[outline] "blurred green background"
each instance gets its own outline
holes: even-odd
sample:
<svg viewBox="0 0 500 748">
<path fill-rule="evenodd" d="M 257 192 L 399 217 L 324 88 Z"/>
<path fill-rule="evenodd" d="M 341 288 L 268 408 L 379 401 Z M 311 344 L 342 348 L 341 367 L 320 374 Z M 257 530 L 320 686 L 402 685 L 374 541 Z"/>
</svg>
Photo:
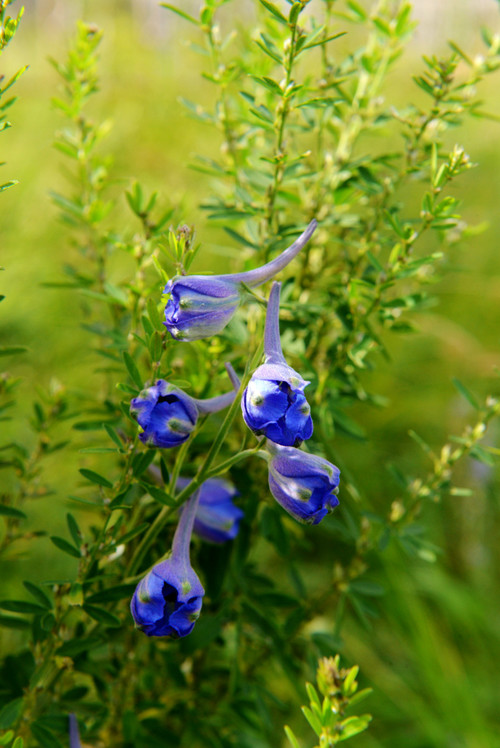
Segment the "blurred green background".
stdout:
<svg viewBox="0 0 500 748">
<path fill-rule="evenodd" d="M 61 268 L 74 251 L 48 193 L 67 190 L 63 158 L 51 145 L 61 120 L 49 101 L 58 93 L 59 79 L 46 58 L 64 59 L 78 18 L 94 23 L 105 32 L 101 52 L 101 92 L 91 103 L 96 119 L 110 118 L 114 125 L 103 147 L 113 156 L 115 210 L 113 222 L 132 234 L 136 227 L 123 195 L 134 179 L 150 190 L 158 189 L 165 203 L 180 206 L 186 223 L 194 224 L 203 246 L 194 269 L 223 267 L 230 241 L 221 228 L 208 224 L 198 205 L 212 193 L 210 179 L 188 168 L 193 152 L 214 155 L 220 146 L 216 132 L 189 118 L 177 98 L 182 95 L 202 103 L 211 101 L 212 86 L 201 78 L 200 58 L 186 44 L 192 27 L 158 7 L 155 1 L 95 0 L 28 0 L 22 25 L 11 48 L 2 57 L 2 71 L 7 77 L 24 64 L 31 66 L 16 85 L 17 102 L 9 115 L 14 127 L 1 136 L 2 182 L 15 177 L 20 183 L 0 196 L 0 223 L 4 299 L 0 321 L 3 343 L 27 345 L 29 352 L 7 361 L 10 371 L 20 378 L 18 418 L 10 427 L 29 442 L 28 420 L 34 388 L 57 382 L 75 391 L 88 384 L 89 336 L 78 328 L 80 301 L 73 292 L 43 288 L 42 283 L 62 278 Z M 473 488 L 473 497 L 454 497 L 424 514 L 430 538 L 442 551 L 436 563 L 405 562 L 395 549 L 387 552 L 376 575 L 387 591 L 370 631 L 354 625 L 343 633 L 346 664 L 360 663 L 363 683 L 373 685 L 374 693 L 365 707 L 375 716 L 373 727 L 357 740 L 360 746 L 440 746 L 482 748 L 500 745 L 500 711 L 498 697 L 498 664 L 500 660 L 500 540 L 498 474 L 471 459 L 458 468 L 457 484 Z M 438 450 L 450 433 L 460 433 L 473 412 L 453 387 L 452 376 L 460 378 L 480 399 L 500 392 L 495 367 L 500 367 L 500 258 L 498 253 L 500 178 L 500 124 L 490 119 L 468 121 L 455 135 L 478 166 L 461 177 L 453 192 L 464 200 L 463 215 L 468 224 L 483 228 L 447 251 L 442 281 L 433 288 L 437 305 L 417 315 L 418 333 L 386 339 L 392 360 L 367 375 L 367 385 L 388 399 L 386 409 L 358 412 L 370 441 L 361 443 L 340 436 L 338 449 L 354 475 L 358 469 L 371 476 L 364 502 L 379 511 L 387 510 L 387 491 L 394 493 L 393 479 L 385 467 L 392 462 L 411 475 L 425 476 L 427 460 L 407 434 L 411 427 Z M 384 95 L 396 107 L 422 98 L 410 78 L 421 70 L 421 55 L 440 54 L 451 37 L 473 56 L 481 51 L 480 29 L 483 24 L 500 34 L 500 20 L 496 0 L 414 3 L 419 26 L 401 61 L 389 78 Z M 74 464 L 46 461 L 60 491 L 51 500 L 51 534 L 64 524 L 64 501 L 77 481 L 77 451 Z M 254 2 L 240 0 L 224 9 L 228 28 L 255 21 Z M 492 75 L 481 90 L 485 109 L 500 116 L 499 78 Z M 21 558 L 2 575 L 10 595 L 32 562 Z M 41 539 L 34 580 L 54 574 Z M 127 260 L 117 256 L 112 267 L 118 281 L 128 276 Z M 347 35 L 339 42 L 338 55 L 349 49 L 354 40 Z M 497 424 L 488 435 L 490 445 L 499 445 Z M 38 518 L 47 524 L 47 507 L 38 507 Z M 182 8 L 196 11 L 198 3 L 184 2 Z M 85 438 L 67 429 L 73 441 Z"/>
</svg>

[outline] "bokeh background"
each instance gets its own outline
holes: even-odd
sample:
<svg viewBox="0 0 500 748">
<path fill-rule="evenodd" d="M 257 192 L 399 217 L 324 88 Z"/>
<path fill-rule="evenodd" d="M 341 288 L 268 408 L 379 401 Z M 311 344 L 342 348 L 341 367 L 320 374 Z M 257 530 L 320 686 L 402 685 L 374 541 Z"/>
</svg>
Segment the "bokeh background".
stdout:
<svg viewBox="0 0 500 748">
<path fill-rule="evenodd" d="M 148 0 L 27 0 L 25 16 L 12 46 L 2 57 L 2 73 L 9 77 L 22 65 L 30 65 L 16 86 L 17 101 L 9 116 L 14 126 L 1 137 L 2 180 L 19 179 L 19 184 L 2 195 L 0 202 L 0 239 L 4 301 L 0 321 L 3 344 L 26 344 L 29 352 L 8 362 L 11 371 L 21 378 L 18 414 L 9 428 L 28 443 L 31 438 L 28 426 L 33 391 L 39 386 L 88 387 L 89 336 L 75 324 L 81 303 L 74 293 L 43 286 L 62 277 L 61 268 L 74 251 L 50 198 L 50 190 L 65 191 L 64 159 L 53 147 L 54 134 L 62 123 L 50 100 L 58 94 L 59 80 L 47 58 L 64 59 L 78 18 L 92 22 L 105 31 L 101 52 L 101 92 L 91 103 L 96 119 L 109 118 L 113 126 L 104 148 L 112 155 L 117 207 L 113 220 L 132 233 L 135 219 L 127 208 L 124 192 L 136 178 L 149 190 L 158 190 L 166 203 L 181 207 L 186 223 L 194 224 L 203 246 L 195 267 L 223 268 L 231 246 L 222 228 L 208 224 L 199 204 L 211 194 L 210 179 L 188 168 L 192 153 L 216 154 L 220 144 L 216 132 L 189 118 L 178 100 L 180 96 L 207 103 L 214 91 L 201 76 L 200 61 L 187 43 L 193 28 Z M 435 564 L 421 560 L 406 564 L 389 550 L 377 572 L 385 592 L 370 630 L 355 624 L 343 633 L 343 652 L 348 663 L 360 663 L 363 683 L 375 689 L 366 707 L 376 716 L 372 729 L 358 739 L 359 746 L 439 746 L 485 748 L 500 746 L 498 675 L 500 656 L 500 540 L 498 472 L 470 459 L 460 467 L 456 483 L 474 489 L 471 497 L 453 497 L 427 511 L 425 521 L 430 538 L 439 550 Z M 367 503 L 381 509 L 393 478 L 386 467 L 391 462 L 415 477 L 426 474 L 425 457 L 407 434 L 411 427 L 436 449 L 474 416 L 451 382 L 455 375 L 483 400 L 488 393 L 499 394 L 500 292 L 500 122 L 490 119 L 469 120 L 455 135 L 478 166 L 461 177 L 453 192 L 463 200 L 463 216 L 470 228 L 467 236 L 447 251 L 442 279 L 433 289 L 436 305 L 416 315 L 417 333 L 387 340 L 392 362 L 380 365 L 369 384 L 386 398 L 387 407 L 360 414 L 369 441 L 346 440 L 339 448 L 353 473 L 360 469 L 372 477 Z M 384 95 L 396 106 L 422 99 L 410 78 L 422 69 L 421 56 L 444 53 L 451 38 L 472 56 L 481 53 L 481 26 L 500 34 L 499 6 L 495 0 L 419 0 L 413 12 L 419 24 L 402 60 L 388 79 Z M 35 560 L 21 557 L 0 572 L 8 597 L 23 578 L 45 579 L 55 572 L 41 538 Z M 76 480 L 78 463 L 46 461 L 58 491 L 50 500 L 50 534 L 64 524 L 65 500 Z M 224 20 L 228 27 L 255 21 L 254 3 L 248 0 L 228 5 Z M 484 109 L 500 118 L 499 75 L 483 84 Z M 127 276 L 126 260 L 117 256 L 112 267 L 118 281 Z M 492 425 L 488 438 L 491 446 L 499 446 L 499 426 Z M 39 506 L 34 519 L 47 525 L 47 506 Z M 354 42 L 348 35 L 339 42 L 339 54 Z M 196 11 L 199 3 L 184 1 L 182 9 Z"/>
</svg>

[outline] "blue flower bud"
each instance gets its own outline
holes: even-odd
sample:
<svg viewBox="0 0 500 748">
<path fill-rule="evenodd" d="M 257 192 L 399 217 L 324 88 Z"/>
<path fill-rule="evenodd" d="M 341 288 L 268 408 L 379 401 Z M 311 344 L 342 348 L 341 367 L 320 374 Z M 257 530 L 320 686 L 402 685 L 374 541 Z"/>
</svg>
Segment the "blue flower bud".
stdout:
<svg viewBox="0 0 500 748">
<path fill-rule="evenodd" d="M 175 638 L 187 636 L 192 630 L 201 610 L 204 590 L 197 575 L 191 566 L 189 555 L 190 542 L 199 496 L 196 491 L 185 505 L 174 536 L 171 556 L 165 560 L 156 564 L 138 585 L 131 600 L 131 612 L 137 628 L 149 636 L 169 636 Z"/>
<path fill-rule="evenodd" d="M 192 630 L 201 610 L 204 590 L 196 574 L 190 565 L 186 568 L 181 561 L 172 557 L 157 564 L 153 568 L 138 585 L 132 598 L 131 611 L 137 628 L 149 636 L 169 636 L 176 638 L 188 635 Z"/>
<path fill-rule="evenodd" d="M 239 524 L 244 515 L 243 511 L 232 503 L 238 492 L 230 482 L 220 478 L 213 478 L 205 481 L 199 489 L 199 501 L 194 523 L 194 532 L 204 540 L 215 543 L 223 543 L 236 537 L 239 530 Z M 181 489 L 190 483 L 190 478 L 180 478 L 177 482 L 177 487 Z"/>
<path fill-rule="evenodd" d="M 164 292 L 172 294 L 165 308 L 165 325 L 174 339 L 181 341 L 189 341 L 209 337 L 218 333 L 227 325 L 240 303 L 240 287 L 237 283 L 208 276 L 176 276 L 168 282 Z"/>
<path fill-rule="evenodd" d="M 180 389 L 164 380 L 160 379 L 152 386 L 142 391 L 139 396 L 131 400 L 130 411 L 143 430 L 139 437 L 143 443 L 149 446 L 165 448 L 175 447 L 186 441 L 194 428 L 200 413 L 214 412 L 228 406 L 234 400 L 235 392 L 229 392 L 224 395 L 204 400 L 192 398 Z"/>
<path fill-rule="evenodd" d="M 245 423 L 257 435 L 263 434 L 272 441 L 283 446 L 298 446 L 302 441 L 310 438 L 313 431 L 313 424 L 308 403 L 303 392 L 308 383 L 295 370 L 288 366 L 283 356 L 279 334 L 279 306 L 280 284 L 275 282 L 272 288 L 268 303 L 265 332 L 265 363 L 256 370 L 242 396 L 241 405 Z"/>
<path fill-rule="evenodd" d="M 245 286 L 254 288 L 271 279 L 289 263 L 308 242 L 316 228 L 317 222 L 313 220 L 295 242 L 272 261 L 254 270 L 235 274 L 225 274 L 217 276 L 176 276 L 167 282 L 164 292 L 170 295 L 165 311 L 165 325 L 173 338 L 180 341 L 192 341 L 212 336 L 219 333 L 225 328 L 240 303 Z"/>
<path fill-rule="evenodd" d="M 338 468 L 323 458 L 307 453 L 292 447 L 279 447 L 269 442 L 267 446 L 271 456 L 269 462 L 269 487 L 274 497 L 283 507 L 290 514 L 300 522 L 311 524 L 317 524 L 340 503 L 334 491 L 339 485 L 340 472 Z"/>
</svg>

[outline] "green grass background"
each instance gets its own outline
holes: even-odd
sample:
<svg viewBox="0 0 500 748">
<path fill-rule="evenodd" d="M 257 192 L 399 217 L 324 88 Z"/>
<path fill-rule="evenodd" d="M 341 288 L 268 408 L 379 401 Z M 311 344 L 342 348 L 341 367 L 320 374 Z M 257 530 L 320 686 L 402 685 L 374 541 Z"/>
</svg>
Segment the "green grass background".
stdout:
<svg viewBox="0 0 500 748">
<path fill-rule="evenodd" d="M 122 195 L 136 177 L 148 189 L 158 189 L 166 202 L 182 206 L 185 221 L 194 224 L 204 247 L 197 260 L 196 269 L 223 267 L 229 240 L 221 229 L 208 224 L 199 204 L 211 194 L 210 179 L 188 169 L 192 153 L 217 154 L 217 133 L 188 118 L 177 98 L 181 95 L 207 103 L 214 91 L 200 76 L 200 59 L 184 44 L 193 29 L 150 3 L 136 4 L 106 1 L 28 3 L 25 17 L 12 47 L 1 57 L 2 72 L 9 76 L 23 63 L 31 66 L 15 87 L 19 99 L 9 115 L 14 127 L 1 136 L 2 182 L 15 177 L 20 183 L 0 197 L 0 237 L 5 295 L 0 322 L 3 344 L 24 344 L 30 352 L 7 362 L 11 372 L 22 378 L 16 419 L 6 430 L 28 445 L 32 437 L 27 425 L 34 389 L 57 381 L 75 391 L 88 385 L 89 335 L 79 329 L 80 302 L 74 293 L 43 288 L 41 283 L 61 278 L 61 267 L 75 253 L 47 193 L 66 189 L 63 158 L 51 145 L 62 120 L 49 102 L 58 92 L 59 80 L 46 57 L 64 58 L 78 17 L 94 22 L 106 32 L 101 52 L 101 91 L 91 105 L 97 119 L 110 117 L 115 124 L 105 146 L 112 154 L 118 207 L 113 220 L 131 233 L 136 226 Z M 370 631 L 354 625 L 344 632 L 346 664 L 360 663 L 363 685 L 370 684 L 375 690 L 366 707 L 376 718 L 368 733 L 357 739 L 359 746 L 486 748 L 500 746 L 499 666 L 500 658 L 500 551 L 498 475 L 469 459 L 458 468 L 458 484 L 473 488 L 473 497 L 452 497 L 424 514 L 431 539 L 442 551 L 436 563 L 408 562 L 394 549 L 385 554 L 376 573 L 387 591 Z M 366 376 L 368 385 L 388 398 L 387 409 L 357 412 L 371 441 L 360 443 L 340 438 L 339 449 L 352 472 L 372 476 L 365 484 L 365 502 L 382 512 L 387 506 L 387 491 L 393 479 L 385 467 L 392 461 L 415 477 L 426 473 L 425 457 L 406 433 L 411 427 L 437 449 L 450 433 L 459 433 L 473 412 L 455 390 L 450 379 L 455 375 L 481 398 L 500 389 L 494 368 L 500 366 L 500 261 L 499 256 L 500 124 L 487 120 L 471 120 L 455 136 L 479 166 L 462 177 L 454 192 L 464 200 L 463 215 L 470 225 L 485 224 L 485 230 L 448 251 L 443 280 L 433 288 L 438 304 L 416 317 L 420 332 L 387 341 L 392 360 Z M 473 55 L 480 50 L 479 27 L 484 20 L 500 31 L 497 3 L 460 2 L 434 6 L 434 23 L 418 31 L 384 92 L 395 104 L 420 100 L 418 88 L 410 89 L 408 80 L 421 69 L 420 54 L 440 53 L 451 35 Z M 66 497 L 77 484 L 78 452 L 62 466 L 56 456 L 45 464 L 59 492 L 34 509 L 35 522 L 47 523 L 50 503 L 50 534 L 57 534 L 64 523 Z M 47 540 L 39 540 L 36 559 L 21 556 L 1 571 L 6 596 L 17 590 L 20 578 L 43 579 L 55 572 Z M 492 77 L 483 87 L 485 108 L 500 114 L 499 77 Z M 117 256 L 112 267 L 117 281 L 127 277 L 127 262 Z M 308 729 L 298 712 L 293 727 L 307 737 Z M 498 425 L 492 427 L 488 442 L 498 446 Z M 240 3 L 252 23 L 252 3 Z M 67 434 L 75 441 L 86 438 L 67 428 Z M 351 41 L 347 36 L 338 48 L 348 49 Z"/>
</svg>

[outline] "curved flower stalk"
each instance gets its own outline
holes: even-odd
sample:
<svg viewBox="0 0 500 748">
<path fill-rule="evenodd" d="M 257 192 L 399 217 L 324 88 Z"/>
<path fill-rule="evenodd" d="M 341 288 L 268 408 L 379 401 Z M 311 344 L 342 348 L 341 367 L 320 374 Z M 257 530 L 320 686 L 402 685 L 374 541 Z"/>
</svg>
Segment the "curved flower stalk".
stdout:
<svg viewBox="0 0 500 748">
<path fill-rule="evenodd" d="M 289 514 L 299 521 L 308 524 L 317 524 L 340 503 L 335 492 L 339 484 L 340 474 L 339 469 L 325 459 L 292 447 L 280 447 L 269 441 L 266 445 L 269 453 L 268 465 L 269 471 L 268 477 L 270 490 L 274 497 Z"/>
<path fill-rule="evenodd" d="M 243 511 L 233 504 L 233 499 L 240 494 L 230 482 L 221 478 L 209 478 L 199 488 L 199 501 L 194 523 L 194 532 L 201 538 L 206 541 L 219 544 L 234 539 L 239 531 L 239 524 L 244 515 Z M 177 481 L 176 487 L 182 490 L 189 484 L 190 479 L 181 477 Z"/>
<path fill-rule="evenodd" d="M 166 560 L 156 564 L 138 585 L 131 600 L 131 612 L 137 628 L 149 636 L 169 636 L 173 638 L 183 637 L 189 634 L 192 630 L 201 610 L 204 590 L 197 575 L 191 566 L 189 553 L 190 541 L 200 493 L 196 492 L 187 502 L 182 513 L 174 536 L 171 555 Z"/>
<path fill-rule="evenodd" d="M 264 435 L 273 442 L 285 446 L 299 446 L 302 441 L 310 438 L 313 431 L 313 424 L 310 412 L 310 408 L 303 391 L 309 383 L 287 364 L 282 353 L 279 330 L 279 321 L 280 283 L 274 281 L 270 295 L 267 309 L 264 344 L 265 363 L 257 368 L 243 394 L 241 403 L 244 421 L 256 435 Z"/>
<path fill-rule="evenodd" d="M 176 276 L 166 283 L 164 293 L 171 295 L 165 310 L 165 325 L 173 338 L 180 341 L 191 341 L 208 337 L 219 333 L 226 327 L 240 303 L 245 286 L 255 288 L 270 280 L 292 260 L 308 242 L 317 227 L 317 223 L 314 218 L 294 243 L 272 261 L 256 269 L 241 273 L 212 276 L 195 275 L 191 276 Z"/>
<path fill-rule="evenodd" d="M 132 416 L 136 419 L 143 431 L 140 435 L 140 440 L 148 446 L 164 448 L 176 447 L 188 439 L 196 424 L 199 415 L 216 412 L 230 405 L 236 394 L 232 391 L 223 395 L 203 400 L 190 397 L 183 390 L 161 379 L 152 386 L 143 390 L 139 395 L 131 401 L 130 410 Z"/>
</svg>

